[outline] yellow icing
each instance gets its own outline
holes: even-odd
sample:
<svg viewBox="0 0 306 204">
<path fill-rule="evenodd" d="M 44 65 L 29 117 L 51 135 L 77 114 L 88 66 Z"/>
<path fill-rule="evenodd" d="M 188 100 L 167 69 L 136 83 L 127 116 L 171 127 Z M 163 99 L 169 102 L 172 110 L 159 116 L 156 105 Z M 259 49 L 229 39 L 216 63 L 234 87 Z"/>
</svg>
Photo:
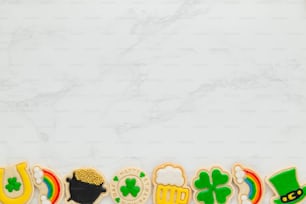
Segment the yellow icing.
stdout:
<svg viewBox="0 0 306 204">
<path fill-rule="evenodd" d="M 19 164 L 18 165 L 17 163 L 16 168 L 22 180 L 23 190 L 23 194 L 20 196 L 15 198 L 11 198 L 7 196 L 3 189 L 3 184 L 1 185 L 0 183 L 0 202 L 4 204 L 25 204 L 31 199 L 32 195 L 34 189 L 32 184 L 31 179 L 26 169 L 27 167 L 27 163 L 25 162 Z M 5 169 L 4 168 L 0 168 L 0 181 L 3 181 L 4 173 Z"/>
<path fill-rule="evenodd" d="M 156 202 L 156 204 L 187 204 L 189 200 L 189 196 L 190 190 L 187 188 L 179 187 L 171 185 L 158 185 L 157 188 L 155 196 Z"/>
</svg>

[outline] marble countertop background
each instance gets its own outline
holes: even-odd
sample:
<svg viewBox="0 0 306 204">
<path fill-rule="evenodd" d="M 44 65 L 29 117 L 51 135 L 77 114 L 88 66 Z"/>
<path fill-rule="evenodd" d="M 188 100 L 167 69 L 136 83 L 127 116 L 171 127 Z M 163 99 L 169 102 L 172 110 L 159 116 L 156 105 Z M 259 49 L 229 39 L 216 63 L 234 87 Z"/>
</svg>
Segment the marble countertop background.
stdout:
<svg viewBox="0 0 306 204">
<path fill-rule="evenodd" d="M 93 166 L 101 170 L 109 179 L 120 168 L 128 166 L 138 166 L 151 173 L 155 166 L 167 160 L 184 165 L 190 179 L 198 167 L 208 167 L 218 164 L 229 170 L 236 161 L 254 168 L 262 175 L 269 175 L 282 168 L 293 165 L 298 167 L 301 180 L 306 181 L 306 0 L 300 0 L 91 0 L 0 0 L 0 164 L 5 165 L 28 159 L 31 165 L 37 163 L 56 169 L 63 175 L 78 167 Z M 108 197 L 104 203 L 112 203 Z"/>
</svg>

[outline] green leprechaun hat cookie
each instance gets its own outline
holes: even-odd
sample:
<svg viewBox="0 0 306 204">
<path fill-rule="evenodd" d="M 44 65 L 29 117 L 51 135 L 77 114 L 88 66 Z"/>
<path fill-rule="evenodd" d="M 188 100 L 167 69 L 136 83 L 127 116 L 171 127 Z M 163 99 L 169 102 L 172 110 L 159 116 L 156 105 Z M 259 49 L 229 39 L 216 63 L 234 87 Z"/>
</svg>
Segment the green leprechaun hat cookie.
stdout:
<svg viewBox="0 0 306 204">
<path fill-rule="evenodd" d="M 298 183 L 297 177 L 296 168 L 288 168 L 290 169 L 283 170 L 275 174 L 271 177 L 268 180 L 268 184 L 269 182 L 270 186 L 274 191 L 276 195 L 271 201 L 271 203 L 276 204 L 293 204 L 300 203 L 305 197 L 306 189 L 306 185 L 302 186 Z"/>
</svg>

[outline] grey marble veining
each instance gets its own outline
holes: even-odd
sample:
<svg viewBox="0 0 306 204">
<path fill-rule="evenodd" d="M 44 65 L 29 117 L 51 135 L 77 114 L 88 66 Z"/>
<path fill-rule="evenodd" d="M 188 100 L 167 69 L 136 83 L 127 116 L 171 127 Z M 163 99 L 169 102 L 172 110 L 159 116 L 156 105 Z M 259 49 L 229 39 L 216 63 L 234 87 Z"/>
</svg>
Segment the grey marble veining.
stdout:
<svg viewBox="0 0 306 204">
<path fill-rule="evenodd" d="M 183 164 L 190 178 L 198 167 L 219 164 L 228 170 L 236 162 L 240 161 L 255 168 L 263 175 L 269 175 L 280 168 L 296 164 L 301 172 L 305 172 L 306 94 L 306 4 L 305 0 L 202 0 L 131 0 L 119 1 L 51 0 L 0 0 L 0 155 L 1 166 L 27 159 L 31 164 L 40 163 L 55 168 L 64 175 L 73 168 L 88 165 L 98 167 L 109 177 L 122 166 L 139 166 L 150 172 L 156 165 L 165 161 L 171 161 Z M 301 178 L 306 179 L 306 174 L 301 173 Z"/>
</svg>

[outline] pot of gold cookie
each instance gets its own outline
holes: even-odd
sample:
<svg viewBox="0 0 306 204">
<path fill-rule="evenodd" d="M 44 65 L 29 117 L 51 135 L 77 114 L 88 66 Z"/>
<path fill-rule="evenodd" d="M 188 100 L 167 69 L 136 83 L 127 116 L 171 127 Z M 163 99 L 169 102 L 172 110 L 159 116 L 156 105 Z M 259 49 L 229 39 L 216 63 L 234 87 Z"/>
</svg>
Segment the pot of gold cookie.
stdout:
<svg viewBox="0 0 306 204">
<path fill-rule="evenodd" d="M 65 184 L 67 200 L 66 201 L 67 203 L 84 204 L 94 204 L 99 203 L 102 199 L 107 193 L 108 191 L 106 186 L 105 185 L 105 180 L 103 175 L 96 170 L 94 169 L 88 168 L 84 168 L 86 169 L 78 169 L 74 171 L 73 171 L 72 175 L 66 177 L 66 184 Z"/>
</svg>

